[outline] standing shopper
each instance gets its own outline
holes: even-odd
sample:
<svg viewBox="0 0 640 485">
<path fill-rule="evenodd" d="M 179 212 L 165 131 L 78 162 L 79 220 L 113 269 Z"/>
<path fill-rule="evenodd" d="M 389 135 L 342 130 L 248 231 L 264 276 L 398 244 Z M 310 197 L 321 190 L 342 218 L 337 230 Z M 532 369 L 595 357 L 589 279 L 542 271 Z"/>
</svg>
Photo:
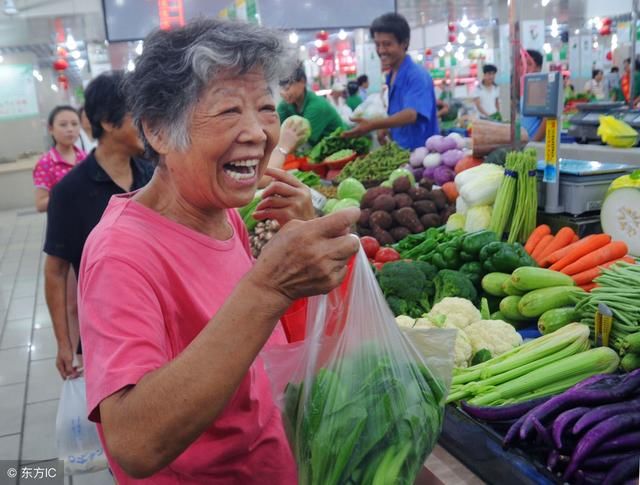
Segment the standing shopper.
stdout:
<svg viewBox="0 0 640 485">
<path fill-rule="evenodd" d="M 46 298 L 58 346 L 56 365 L 62 377 L 77 377 L 78 371 L 73 366 L 74 351 L 69 336 L 69 327 L 65 310 L 65 302 L 67 295 L 66 278 L 71 268 L 78 274 L 84 244 L 89 234 L 99 221 L 111 196 L 140 188 L 150 180 L 153 170 L 151 163 L 135 158 L 142 153 L 143 145 L 128 113 L 122 88 L 123 76 L 121 72 L 101 74 L 88 85 L 85 94 L 86 102 L 85 107 L 94 136 L 98 141 L 98 147 L 88 155 L 84 162 L 76 167 L 54 187 L 48 209 L 47 229 L 44 250 L 47 255 L 45 262 L 45 288 Z"/>
<path fill-rule="evenodd" d="M 585 84 L 584 91 L 588 94 L 592 95 L 596 100 L 600 101 L 605 99 L 609 96 L 606 90 L 606 84 L 604 79 L 604 75 L 603 71 L 599 69 L 595 69 L 592 73 L 592 79 Z"/>
<path fill-rule="evenodd" d="M 52 188 L 76 165 L 86 157 L 86 152 L 74 146 L 80 134 L 80 119 L 77 111 L 71 106 L 64 105 L 55 107 L 48 116 L 48 129 L 53 141 L 53 145 L 39 160 L 33 170 L 33 180 L 35 188 L 35 201 L 36 209 L 40 212 L 46 212 Z"/>
<path fill-rule="evenodd" d="M 388 129 L 392 140 L 402 147 L 411 150 L 424 145 L 426 139 L 439 132 L 436 102 L 433 81 L 425 69 L 415 64 L 407 53 L 410 39 L 410 28 L 405 18 L 397 13 L 388 13 L 374 20 L 370 28 L 370 33 L 381 61 L 383 69 L 390 70 L 385 80 L 389 90 L 388 118 L 372 120 L 359 120 L 357 126 L 344 135 L 350 137 L 361 136 L 378 129 L 378 137 L 382 142 Z"/>
<path fill-rule="evenodd" d="M 92 150 L 97 147 L 97 140 L 93 139 L 90 121 L 88 119 L 83 105 L 78 110 L 78 115 L 79 113 L 81 127 L 78 142 L 83 150 L 88 153 Z"/>
<path fill-rule="evenodd" d="M 474 102 L 477 109 L 482 117 L 499 121 L 499 91 L 498 87 L 495 83 L 497 68 L 493 65 L 487 64 L 483 66 L 483 78 L 481 82 L 477 87 L 474 94 Z"/>
<path fill-rule="evenodd" d="M 538 116 L 527 116 L 521 115 L 521 125 L 527 132 L 530 141 L 541 141 L 545 139 L 546 125 L 546 119 Z M 524 55 L 526 64 L 526 72 L 523 74 L 538 73 L 542 71 L 543 61 L 543 56 L 539 51 L 533 50 L 527 50 Z"/>
<path fill-rule="evenodd" d="M 315 220 L 309 190 L 289 173 L 267 167 L 270 154 L 278 142 L 279 122 L 270 84 L 282 76 L 287 48 L 276 33 L 257 25 L 198 19 L 182 28 L 150 34 L 128 82 L 134 117 L 144 136 L 147 153 L 158 165 L 149 185 L 136 193 L 114 197 L 87 243 L 80 272 L 80 317 L 85 357 L 89 417 L 96 421 L 112 469 L 118 484 L 275 484 L 296 484 L 296 468 L 259 354 L 263 348 L 286 341 L 278 320 L 296 298 L 329 292 L 345 277 L 347 262 L 360 245 L 348 232 L 360 213 L 352 208 Z M 247 233 L 236 210 L 253 200 L 258 181 L 265 172 L 276 179 L 265 191 L 255 214 L 258 219 L 276 219 L 283 227 L 255 261 L 251 256 Z"/>
<path fill-rule="evenodd" d="M 367 97 L 368 96 L 369 82 L 368 76 L 365 74 L 358 76 L 357 81 L 356 81 L 358 85 L 358 94 L 360 98 L 361 98 L 363 102 Z"/>
</svg>

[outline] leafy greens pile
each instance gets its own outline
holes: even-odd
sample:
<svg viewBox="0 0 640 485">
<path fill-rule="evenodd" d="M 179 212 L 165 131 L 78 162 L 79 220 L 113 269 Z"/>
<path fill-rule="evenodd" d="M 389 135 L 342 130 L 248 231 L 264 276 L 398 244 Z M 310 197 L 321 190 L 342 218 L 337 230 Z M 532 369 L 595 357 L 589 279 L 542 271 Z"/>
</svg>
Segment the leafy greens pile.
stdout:
<svg viewBox="0 0 640 485">
<path fill-rule="evenodd" d="M 437 441 L 443 419 L 445 390 L 443 386 L 422 363 L 395 361 L 372 344 L 340 359 L 335 365 L 320 369 L 311 382 L 289 383 L 285 391 L 284 424 L 298 464 L 299 482 L 309 485 L 367 484 L 412 484 L 427 456 Z"/>
<path fill-rule="evenodd" d="M 323 161 L 331 155 L 341 150 L 348 149 L 355 151 L 360 155 L 369 153 L 372 144 L 371 139 L 367 137 L 347 138 L 342 138 L 342 134 L 345 130 L 341 127 L 338 127 L 329 135 L 324 138 L 312 148 L 308 155 L 309 159 L 313 162 L 318 163 Z"/>
</svg>

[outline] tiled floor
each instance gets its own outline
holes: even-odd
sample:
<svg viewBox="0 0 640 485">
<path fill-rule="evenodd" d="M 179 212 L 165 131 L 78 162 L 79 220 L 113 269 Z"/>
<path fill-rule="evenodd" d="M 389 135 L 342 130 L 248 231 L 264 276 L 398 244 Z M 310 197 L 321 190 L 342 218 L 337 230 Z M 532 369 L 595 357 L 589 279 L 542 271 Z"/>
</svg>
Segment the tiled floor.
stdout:
<svg viewBox="0 0 640 485">
<path fill-rule="evenodd" d="M 57 456 L 55 444 L 55 422 L 62 381 L 55 367 L 56 345 L 44 296 L 42 271 L 43 259 L 41 250 L 46 217 L 31 210 L 0 212 L 0 460 L 18 459 L 25 463 L 51 459 Z M 441 448 L 437 447 L 427 461 L 428 469 L 445 485 L 477 485 L 483 483 Z M 107 471 L 94 474 L 82 475 L 66 479 L 65 485 L 113 485 L 113 480 Z"/>
</svg>

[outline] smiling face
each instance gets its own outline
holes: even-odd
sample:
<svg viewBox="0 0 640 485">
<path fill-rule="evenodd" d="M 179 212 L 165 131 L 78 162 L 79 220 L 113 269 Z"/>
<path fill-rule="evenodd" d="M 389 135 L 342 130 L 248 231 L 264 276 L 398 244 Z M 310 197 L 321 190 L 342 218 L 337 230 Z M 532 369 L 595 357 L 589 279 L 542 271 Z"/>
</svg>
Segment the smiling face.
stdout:
<svg viewBox="0 0 640 485">
<path fill-rule="evenodd" d="M 305 93 L 306 86 L 306 82 L 303 80 L 289 83 L 280 87 L 280 94 L 282 98 L 286 103 L 291 104 L 297 104 L 303 101 Z"/>
<path fill-rule="evenodd" d="M 397 70 L 401 64 L 405 57 L 408 44 L 405 42 L 399 43 L 394 34 L 382 32 L 375 32 L 374 39 L 376 50 L 381 62 L 383 69 L 392 69 Z"/>
<path fill-rule="evenodd" d="M 56 114 L 52 124 L 49 128 L 49 132 L 59 146 L 71 147 L 78 139 L 80 127 L 80 121 L 76 111 L 64 110 Z"/>
<path fill-rule="evenodd" d="M 163 162 L 181 199 L 189 205 L 202 211 L 242 207 L 253 199 L 259 181 L 266 169 L 269 157 L 278 140 L 279 134 L 279 121 L 272 93 L 261 71 L 252 71 L 243 75 L 218 75 L 206 93 L 198 101 L 189 121 L 191 144 L 185 152 L 169 150 L 164 154 Z"/>
<path fill-rule="evenodd" d="M 494 72 L 487 72 L 483 74 L 483 81 L 486 86 L 490 86 L 494 84 L 495 82 L 496 73 Z"/>
</svg>

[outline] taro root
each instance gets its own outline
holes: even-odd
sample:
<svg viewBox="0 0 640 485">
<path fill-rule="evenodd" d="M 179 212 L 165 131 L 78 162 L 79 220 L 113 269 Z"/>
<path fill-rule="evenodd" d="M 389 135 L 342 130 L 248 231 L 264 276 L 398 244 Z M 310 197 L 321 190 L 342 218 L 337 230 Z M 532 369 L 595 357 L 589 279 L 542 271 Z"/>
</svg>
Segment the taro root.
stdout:
<svg viewBox="0 0 640 485">
<path fill-rule="evenodd" d="M 392 184 L 393 190 L 396 194 L 401 193 L 407 193 L 412 187 L 410 179 L 406 176 L 396 178 Z"/>
<path fill-rule="evenodd" d="M 431 191 L 431 198 L 435 203 L 439 211 L 443 210 L 447 205 L 447 198 L 443 191 L 439 189 L 436 189 Z"/>
<path fill-rule="evenodd" d="M 430 213 L 421 216 L 420 221 L 426 230 L 427 229 L 433 227 L 439 227 L 442 223 L 442 219 L 438 214 L 434 213 Z"/>
<path fill-rule="evenodd" d="M 394 210 L 396 206 L 395 200 L 394 200 L 393 196 L 389 195 L 381 195 L 373 201 L 372 208 L 375 211 L 381 211 L 390 212 Z"/>
<path fill-rule="evenodd" d="M 429 198 L 429 194 L 430 192 L 426 189 L 422 187 L 412 187 L 408 192 L 409 196 L 415 201 L 420 200 L 428 200 Z"/>
<path fill-rule="evenodd" d="M 368 228 L 370 227 L 369 223 L 369 219 L 371 214 L 371 209 L 362 209 L 360 215 L 358 222 L 358 225 L 364 228 Z"/>
<path fill-rule="evenodd" d="M 387 212 L 383 211 L 376 211 L 371 213 L 369 220 L 369 225 L 373 228 L 389 229 L 393 224 L 393 219 L 391 215 Z"/>
<path fill-rule="evenodd" d="M 393 191 L 391 188 L 383 187 L 374 187 L 366 191 L 361 201 L 361 209 L 371 208 L 375 199 L 382 195 L 393 195 Z"/>
<path fill-rule="evenodd" d="M 413 204 L 413 200 L 408 194 L 404 193 L 394 194 L 394 199 L 397 208 L 408 207 L 412 206 Z"/>
<path fill-rule="evenodd" d="M 379 243 L 382 246 L 393 244 L 395 242 L 393 238 L 390 233 L 380 228 L 374 228 L 372 235 Z"/>
<path fill-rule="evenodd" d="M 405 227 L 401 226 L 397 226 L 390 230 L 389 232 L 396 242 L 398 242 L 402 240 L 412 233 Z"/>
<path fill-rule="evenodd" d="M 398 224 L 407 228 L 413 233 L 419 233 L 424 231 L 424 228 L 420 222 L 414 209 L 408 207 L 404 207 L 393 212 L 394 219 Z"/>
<path fill-rule="evenodd" d="M 437 213 L 437 208 L 435 202 L 428 200 L 420 200 L 413 203 L 413 208 L 419 216 L 425 215 L 423 214 Z"/>
</svg>

